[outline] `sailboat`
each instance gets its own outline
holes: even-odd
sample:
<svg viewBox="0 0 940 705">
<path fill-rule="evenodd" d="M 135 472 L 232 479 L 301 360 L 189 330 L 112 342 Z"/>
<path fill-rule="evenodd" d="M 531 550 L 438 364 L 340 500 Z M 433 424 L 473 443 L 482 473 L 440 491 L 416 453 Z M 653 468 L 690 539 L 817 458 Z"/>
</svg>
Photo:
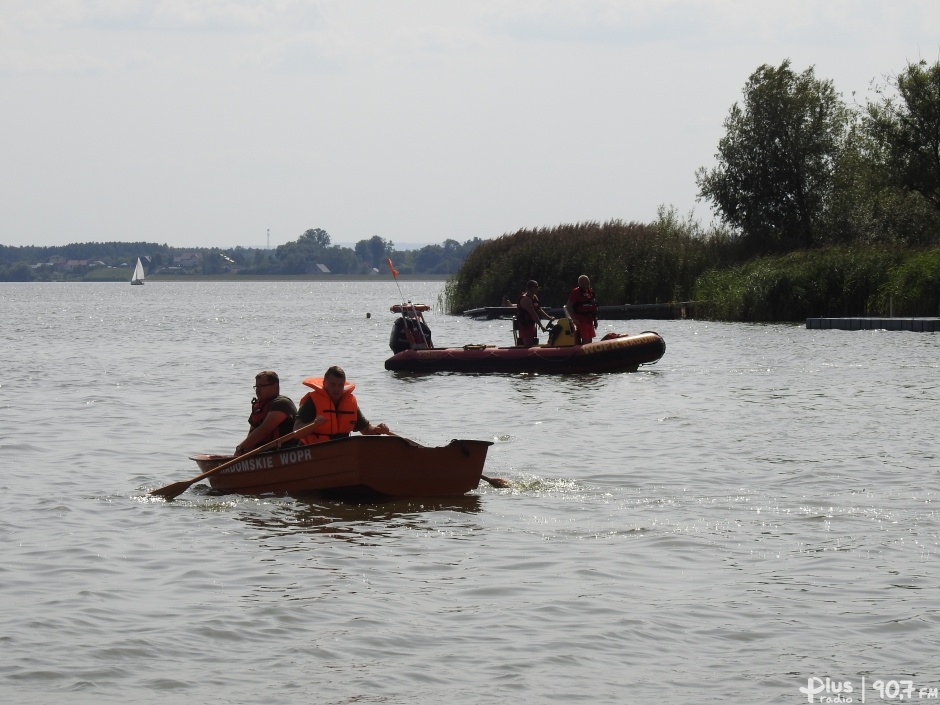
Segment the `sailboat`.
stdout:
<svg viewBox="0 0 940 705">
<path fill-rule="evenodd" d="M 143 285 L 145 276 L 144 271 L 142 264 L 141 259 L 138 257 L 134 273 L 130 282 L 133 285 Z"/>
</svg>

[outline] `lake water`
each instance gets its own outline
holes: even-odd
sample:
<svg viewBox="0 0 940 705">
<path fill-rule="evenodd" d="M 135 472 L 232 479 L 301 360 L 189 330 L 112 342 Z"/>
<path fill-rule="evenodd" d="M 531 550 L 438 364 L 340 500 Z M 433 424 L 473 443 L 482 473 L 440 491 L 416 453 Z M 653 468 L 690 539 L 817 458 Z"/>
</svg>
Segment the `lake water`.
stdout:
<svg viewBox="0 0 940 705">
<path fill-rule="evenodd" d="M 749 325 L 691 321 L 602 321 L 602 330 L 659 331 L 669 346 L 661 363 L 632 374 L 570 376 L 405 374 L 384 371 L 392 304 L 402 299 L 393 280 L 369 282 L 73 284 L 0 284 L 0 490 L 0 701 L 11 703 L 419 703 L 799 703 L 824 697 L 876 702 L 940 687 L 940 498 L 936 449 L 940 337 L 926 333 L 811 331 L 797 325 Z M 147 496 L 150 489 L 200 474 L 188 454 L 228 451 L 245 435 L 254 374 L 268 367 L 280 373 L 283 392 L 297 400 L 307 390 L 299 383 L 333 364 L 344 366 L 367 416 L 427 445 L 458 437 L 494 440 L 484 472 L 510 481 L 511 489 L 481 488 L 463 498 L 359 504 L 274 497 L 212 496 L 201 483 L 170 503 Z M 507 321 L 478 322 L 433 312 L 428 317 L 437 344 L 510 343 Z M 406 298 L 435 304 L 442 284 L 401 282 Z"/>
</svg>

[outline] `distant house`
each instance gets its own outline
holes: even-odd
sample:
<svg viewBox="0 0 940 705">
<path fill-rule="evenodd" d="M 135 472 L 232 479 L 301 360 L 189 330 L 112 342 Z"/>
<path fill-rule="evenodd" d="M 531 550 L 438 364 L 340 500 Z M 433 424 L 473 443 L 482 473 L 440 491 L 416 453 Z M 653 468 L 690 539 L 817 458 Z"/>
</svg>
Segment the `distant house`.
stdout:
<svg viewBox="0 0 940 705">
<path fill-rule="evenodd" d="M 70 259 L 65 262 L 64 267 L 66 270 L 71 272 L 88 267 L 88 259 Z"/>
<path fill-rule="evenodd" d="M 192 269 L 201 266 L 202 262 L 202 256 L 198 253 L 190 253 L 183 255 L 174 257 L 173 261 L 173 265 L 186 269 Z"/>
<path fill-rule="evenodd" d="M 316 274 L 331 274 L 330 269 L 324 264 L 320 263 L 315 265 L 313 273 Z"/>
</svg>

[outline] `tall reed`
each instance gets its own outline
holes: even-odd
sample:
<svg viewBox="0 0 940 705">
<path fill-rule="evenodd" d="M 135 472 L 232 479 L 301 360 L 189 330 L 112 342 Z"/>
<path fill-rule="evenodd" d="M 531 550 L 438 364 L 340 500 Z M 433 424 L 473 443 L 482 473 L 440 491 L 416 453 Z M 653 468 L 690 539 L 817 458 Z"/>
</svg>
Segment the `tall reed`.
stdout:
<svg viewBox="0 0 940 705">
<path fill-rule="evenodd" d="M 471 308 L 499 305 L 506 296 L 514 303 L 530 278 L 539 281 L 542 305 L 562 306 L 580 274 L 588 274 L 600 304 L 649 303 L 689 300 L 698 275 L 721 260 L 715 243 L 677 220 L 665 221 L 651 225 L 614 220 L 603 223 L 589 222 L 520 231 L 484 242 L 469 255 L 458 272 L 445 287 L 444 302 L 447 312 L 459 313 Z"/>
<path fill-rule="evenodd" d="M 709 318 L 737 321 L 800 321 L 811 317 L 885 316 L 936 316 L 940 302 L 940 251 L 854 245 L 796 252 L 777 257 L 763 257 L 729 268 L 711 270 L 700 277 L 695 287 L 695 298 L 705 303 L 697 309 Z"/>
<path fill-rule="evenodd" d="M 696 301 L 696 315 L 719 320 L 765 322 L 803 320 L 808 317 L 883 316 L 936 316 L 940 311 L 940 248 L 913 249 L 898 245 L 842 245 L 738 261 L 741 252 L 734 238 L 724 231 L 703 232 L 694 221 L 679 219 L 674 211 L 661 210 L 657 221 L 649 225 L 619 221 L 579 223 L 519 232 L 485 242 L 470 254 L 457 274 L 446 284 L 442 300 L 446 311 L 457 314 L 471 308 L 499 305 L 505 296 L 515 301 L 529 278 L 541 283 L 540 297 L 546 306 L 562 306 L 581 273 L 589 275 L 601 305 Z"/>
</svg>

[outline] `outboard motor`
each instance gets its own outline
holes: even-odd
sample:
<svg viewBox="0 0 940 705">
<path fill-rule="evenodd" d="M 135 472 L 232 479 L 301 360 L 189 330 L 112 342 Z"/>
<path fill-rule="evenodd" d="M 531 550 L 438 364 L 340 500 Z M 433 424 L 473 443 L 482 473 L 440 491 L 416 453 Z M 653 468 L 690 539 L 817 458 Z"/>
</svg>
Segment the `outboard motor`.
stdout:
<svg viewBox="0 0 940 705">
<path fill-rule="evenodd" d="M 434 348 L 431 338 L 431 331 L 423 319 L 423 310 L 430 310 L 428 306 L 420 304 L 415 305 L 408 302 L 407 304 L 391 306 L 391 311 L 402 314 L 394 323 L 390 336 L 389 345 L 393 353 L 397 354 L 406 350 Z"/>
<path fill-rule="evenodd" d="M 566 347 L 575 345 L 576 341 L 570 326 L 570 322 L 568 318 L 559 319 L 550 327 L 548 335 L 548 345 L 552 347 Z"/>
</svg>

